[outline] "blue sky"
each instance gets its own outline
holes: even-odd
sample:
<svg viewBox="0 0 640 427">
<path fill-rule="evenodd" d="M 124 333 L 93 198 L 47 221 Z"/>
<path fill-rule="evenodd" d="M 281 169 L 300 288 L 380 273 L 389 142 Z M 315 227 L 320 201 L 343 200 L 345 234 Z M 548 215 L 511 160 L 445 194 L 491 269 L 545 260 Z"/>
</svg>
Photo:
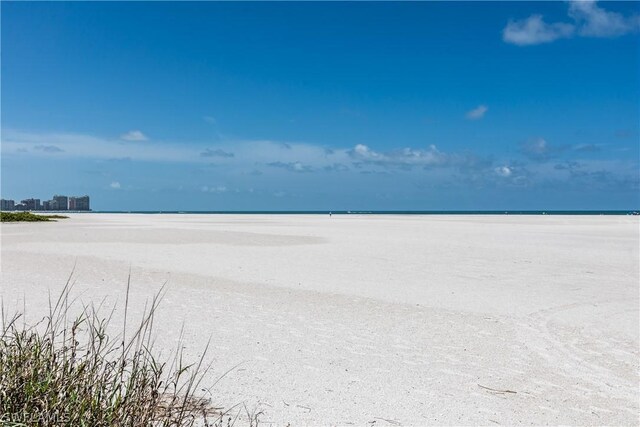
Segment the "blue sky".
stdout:
<svg viewBox="0 0 640 427">
<path fill-rule="evenodd" d="M 640 37 L 640 2 L 229 3 L 120 2 L 78 3 L 2 2 L 2 197 L 18 199 L 34 196 L 45 200 L 55 193 L 91 195 L 94 210 L 317 210 L 396 209 L 636 209 L 640 207 Z"/>
</svg>

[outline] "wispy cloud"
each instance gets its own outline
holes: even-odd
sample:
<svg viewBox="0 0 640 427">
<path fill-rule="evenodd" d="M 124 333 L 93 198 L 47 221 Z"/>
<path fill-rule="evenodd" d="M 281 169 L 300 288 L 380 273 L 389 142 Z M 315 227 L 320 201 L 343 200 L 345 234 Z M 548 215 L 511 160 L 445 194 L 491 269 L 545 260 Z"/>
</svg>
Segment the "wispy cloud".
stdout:
<svg viewBox="0 0 640 427">
<path fill-rule="evenodd" d="M 347 165 L 340 163 L 333 163 L 335 164 L 328 165 L 323 167 L 323 170 L 330 172 L 345 172 L 350 170 L 350 169 Z"/>
<path fill-rule="evenodd" d="M 547 140 L 541 137 L 531 139 L 520 146 L 520 152 L 531 160 L 537 162 L 546 161 L 558 157 L 562 154 L 571 152 L 578 153 L 594 153 L 602 150 L 602 146 L 597 144 L 588 143 L 571 145 L 563 144 L 565 145 L 552 145 L 547 142 Z"/>
<path fill-rule="evenodd" d="M 142 132 L 139 130 L 132 130 L 120 136 L 121 139 L 127 141 L 135 142 L 148 141 L 149 138 Z"/>
<path fill-rule="evenodd" d="M 586 0 L 574 0 L 569 3 L 568 16 L 574 22 L 559 22 L 549 23 L 545 22 L 543 16 L 539 14 L 535 14 L 523 20 L 510 20 L 503 30 L 503 38 L 505 42 L 521 46 L 534 45 L 553 42 L 559 39 L 577 36 L 588 37 L 614 37 L 640 31 L 640 16 L 636 14 L 628 17 L 616 12 L 609 11 L 598 6 L 596 1 Z"/>
<path fill-rule="evenodd" d="M 218 193 L 218 194 L 227 192 L 228 191 L 227 187 L 223 185 L 211 186 L 206 186 L 206 185 L 201 187 L 201 191 L 203 192 L 214 193 Z"/>
<path fill-rule="evenodd" d="M 438 150 L 435 145 L 431 145 L 425 149 L 406 148 L 385 152 L 378 152 L 363 144 L 358 144 L 352 149 L 348 151 L 349 156 L 358 164 L 371 164 L 379 166 L 404 166 L 408 167 L 415 166 L 429 166 L 444 165 L 449 161 L 450 157 L 446 154 Z"/>
<path fill-rule="evenodd" d="M 295 194 L 299 186 L 316 182 L 320 174 L 327 183 L 350 178 L 362 184 L 380 179 L 399 185 L 409 185 L 413 182 L 427 182 L 435 186 L 475 185 L 480 186 L 492 185 L 525 186 L 542 182 L 595 179 L 599 171 L 605 171 L 612 186 L 614 182 L 629 183 L 638 172 L 638 165 L 627 158 L 600 164 L 585 161 L 595 160 L 591 152 L 602 148 L 596 144 L 553 145 L 543 138 L 533 138 L 520 146 L 520 159 L 506 155 L 496 158 L 489 154 L 479 155 L 472 152 L 443 151 L 434 145 L 387 150 L 361 144 L 350 147 L 327 147 L 323 145 L 293 142 L 239 140 L 227 141 L 204 149 L 200 144 L 176 142 L 156 142 L 152 144 L 134 144 L 79 134 L 32 133 L 3 130 L 2 156 L 40 156 L 55 161 L 62 158 L 70 159 L 95 160 L 104 168 L 118 167 L 123 162 L 146 162 L 145 168 L 152 167 L 152 163 L 171 163 L 178 167 L 182 164 L 207 165 L 213 156 L 223 159 L 216 167 L 199 173 L 239 188 L 250 184 L 270 191 L 274 188 L 291 189 L 287 194 Z M 581 161 L 582 166 L 571 173 L 562 166 L 571 161 Z M 207 193 L 223 193 L 226 185 L 207 185 Z M 117 180 L 108 185 L 114 190 L 122 188 Z M 296 174 L 296 180 L 281 172 Z M 51 150 L 50 146 L 58 148 L 53 155 Z M 561 158 L 562 162 L 550 161 Z"/>
<path fill-rule="evenodd" d="M 505 42 L 521 46 L 533 45 L 552 42 L 561 38 L 566 38 L 572 36 L 575 30 L 574 25 L 565 23 L 545 23 L 542 15 L 536 14 L 523 20 L 517 21 L 509 21 L 503 32 L 503 39 Z"/>
<path fill-rule="evenodd" d="M 483 118 L 485 114 L 488 110 L 488 107 L 485 105 L 480 105 L 475 108 L 471 110 L 466 113 L 466 118 L 470 120 L 477 120 Z"/>
<path fill-rule="evenodd" d="M 569 8 L 569 16 L 576 21 L 578 29 L 578 33 L 583 36 L 592 37 L 615 37 L 640 30 L 640 15 L 635 15 L 626 17 L 619 13 L 608 11 L 598 6 L 595 1 L 581 0 L 583 1 L 571 1 Z"/>
<path fill-rule="evenodd" d="M 159 141 L 152 144 L 130 144 L 123 141 L 76 133 L 27 132 L 8 129 L 3 129 L 1 149 L 3 156 L 19 153 L 23 155 L 39 156 L 50 155 L 54 150 L 58 157 L 108 160 L 125 159 L 132 161 L 161 162 L 208 163 L 213 158 L 218 157 L 226 160 L 225 164 L 253 169 L 260 165 L 276 162 L 289 163 L 297 162 L 319 168 L 335 163 L 340 163 L 348 159 L 347 149 L 336 149 L 328 151 L 324 146 L 305 143 L 288 143 L 264 140 L 240 140 L 226 141 L 216 145 L 204 148 L 199 144 L 194 143 Z M 43 148 L 55 145 L 56 148 Z"/>
<path fill-rule="evenodd" d="M 311 172 L 314 170 L 311 166 L 302 164 L 301 162 L 289 162 L 287 163 L 278 161 L 274 162 L 267 163 L 267 166 L 285 169 L 285 170 L 298 173 Z"/>
<path fill-rule="evenodd" d="M 539 161 L 548 160 L 552 156 L 553 152 L 557 150 L 551 148 L 545 139 L 540 137 L 529 140 L 529 141 L 521 145 L 521 151 L 524 155 L 530 159 L 535 161 Z"/>
<path fill-rule="evenodd" d="M 36 150 L 41 151 L 47 153 L 60 153 L 64 152 L 64 150 L 54 145 L 35 145 L 33 148 Z"/>
<path fill-rule="evenodd" d="M 377 151 L 364 144 L 359 144 L 353 147 L 328 149 L 324 146 L 305 143 L 287 143 L 272 141 L 229 141 L 217 147 L 203 148 L 193 144 L 159 142 L 152 144 L 129 144 L 82 134 L 28 133 L 8 130 L 3 132 L 2 150 L 3 156 L 26 149 L 34 149 L 45 142 L 54 143 L 61 150 L 57 155 L 72 158 L 88 158 L 109 160 L 118 159 L 126 159 L 131 161 L 203 163 L 217 157 L 225 159 L 224 167 L 258 171 L 263 166 L 278 168 L 292 172 L 307 172 L 316 171 L 333 172 L 344 171 L 353 166 L 359 169 L 407 169 L 415 167 L 454 166 L 479 164 L 474 156 L 442 152 L 434 145 L 429 145 L 424 148 L 407 147 L 389 151 Z M 26 154 L 37 155 L 37 151 Z M 226 147 L 233 146 L 233 152 Z"/>
<path fill-rule="evenodd" d="M 127 158 L 140 161 L 187 161 L 194 157 L 198 158 L 199 151 L 195 148 L 182 146 L 181 144 L 162 143 L 152 144 L 133 144 L 116 139 L 109 139 L 83 134 L 46 132 L 42 133 L 17 131 L 9 129 L 3 129 L 2 138 L 2 154 L 5 155 L 28 150 L 30 155 L 48 155 L 54 152 L 58 157 L 73 158 L 118 159 Z"/>
<path fill-rule="evenodd" d="M 640 190 L 640 172 L 639 174 L 637 163 L 617 160 L 581 160 L 579 161 L 567 161 L 553 165 L 553 172 L 550 168 L 546 171 L 546 176 L 556 182 L 562 182 L 568 185 L 576 188 L 599 189 L 611 189 L 616 190 L 627 189 Z"/>
<path fill-rule="evenodd" d="M 631 138 L 634 134 L 633 130 L 627 129 L 619 129 L 614 132 L 614 136 L 619 139 L 626 139 Z"/>
<path fill-rule="evenodd" d="M 208 148 L 201 152 L 200 155 L 202 157 L 213 157 L 232 158 L 234 157 L 234 153 L 225 151 L 221 149 L 212 149 Z"/>
<path fill-rule="evenodd" d="M 571 149 L 577 152 L 597 152 L 602 151 L 602 149 L 601 145 L 595 144 L 578 144 L 574 146 Z"/>
</svg>

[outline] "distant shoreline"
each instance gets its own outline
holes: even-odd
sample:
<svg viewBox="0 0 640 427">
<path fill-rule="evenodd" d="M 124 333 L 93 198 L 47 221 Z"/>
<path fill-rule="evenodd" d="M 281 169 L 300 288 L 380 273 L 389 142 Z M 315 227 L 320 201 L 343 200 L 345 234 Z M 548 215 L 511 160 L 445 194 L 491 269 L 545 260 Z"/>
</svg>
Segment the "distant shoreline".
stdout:
<svg viewBox="0 0 640 427">
<path fill-rule="evenodd" d="M 640 209 L 635 210 L 545 210 L 517 210 L 497 211 L 499 210 L 485 211 L 481 210 L 475 211 L 451 210 L 453 211 L 436 210 L 430 211 L 367 211 L 304 211 L 300 210 L 282 211 L 167 211 L 117 211 L 113 210 L 71 211 L 46 211 L 58 213 L 60 212 L 89 214 L 93 213 L 126 214 L 206 214 L 235 215 L 239 214 L 244 215 L 255 215 L 259 214 L 264 215 L 328 215 L 331 213 L 333 215 L 640 215 Z"/>
</svg>

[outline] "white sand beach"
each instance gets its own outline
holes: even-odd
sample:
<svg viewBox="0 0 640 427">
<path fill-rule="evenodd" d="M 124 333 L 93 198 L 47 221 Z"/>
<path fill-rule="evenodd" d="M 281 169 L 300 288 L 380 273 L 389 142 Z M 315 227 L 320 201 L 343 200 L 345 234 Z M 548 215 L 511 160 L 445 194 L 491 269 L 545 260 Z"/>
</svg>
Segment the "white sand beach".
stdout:
<svg viewBox="0 0 640 427">
<path fill-rule="evenodd" d="M 211 383 L 237 365 L 211 389 L 214 403 L 227 407 L 240 403 L 262 411 L 263 424 L 320 425 L 534 424 L 633 425 L 640 424 L 639 218 L 626 216 L 407 216 L 309 215 L 159 215 L 78 213 L 58 222 L 1 224 L 1 278 L 3 303 L 8 310 L 25 308 L 31 320 L 46 314 L 48 291 L 58 292 L 74 267 L 75 292 L 84 301 L 123 303 L 127 277 L 131 268 L 131 316 L 141 315 L 145 304 L 166 281 L 168 288 L 156 319 L 157 350 L 168 351 L 176 345 L 183 323 L 187 357 L 198 358 L 211 336 L 208 358 L 214 365 L 205 382 Z"/>
</svg>

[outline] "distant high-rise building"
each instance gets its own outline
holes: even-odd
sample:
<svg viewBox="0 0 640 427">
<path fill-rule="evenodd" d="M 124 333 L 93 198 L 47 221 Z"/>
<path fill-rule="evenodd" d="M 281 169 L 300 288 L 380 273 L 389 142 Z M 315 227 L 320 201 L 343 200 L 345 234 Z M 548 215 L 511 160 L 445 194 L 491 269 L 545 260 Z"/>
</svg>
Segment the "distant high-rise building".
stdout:
<svg viewBox="0 0 640 427">
<path fill-rule="evenodd" d="M 35 211 L 36 210 L 41 210 L 40 199 L 29 198 L 31 199 L 26 199 L 21 201 L 21 204 L 25 205 L 27 210 Z"/>
<path fill-rule="evenodd" d="M 55 201 L 55 206 L 52 210 L 68 210 L 68 197 L 63 195 L 54 195 L 53 198 L 54 203 Z"/>
<path fill-rule="evenodd" d="M 5 211 L 11 211 L 15 209 L 15 201 L 10 199 L 0 199 L 0 210 Z"/>
<path fill-rule="evenodd" d="M 13 200 L 7 199 L 0 199 L 1 201 L 0 209 L 4 211 L 17 210 L 37 211 L 44 210 L 50 211 L 65 210 L 86 211 L 90 211 L 90 197 L 87 195 L 70 197 L 62 195 L 54 195 L 52 199 L 42 201 L 39 199 L 31 198 L 25 199 L 18 203 Z"/>
<path fill-rule="evenodd" d="M 72 197 L 69 198 L 69 210 L 86 211 L 90 211 L 90 203 L 89 196 L 85 195 L 86 196 Z"/>
<path fill-rule="evenodd" d="M 77 197 L 76 206 L 78 210 L 89 211 L 90 209 L 90 199 L 88 195 Z"/>
</svg>

